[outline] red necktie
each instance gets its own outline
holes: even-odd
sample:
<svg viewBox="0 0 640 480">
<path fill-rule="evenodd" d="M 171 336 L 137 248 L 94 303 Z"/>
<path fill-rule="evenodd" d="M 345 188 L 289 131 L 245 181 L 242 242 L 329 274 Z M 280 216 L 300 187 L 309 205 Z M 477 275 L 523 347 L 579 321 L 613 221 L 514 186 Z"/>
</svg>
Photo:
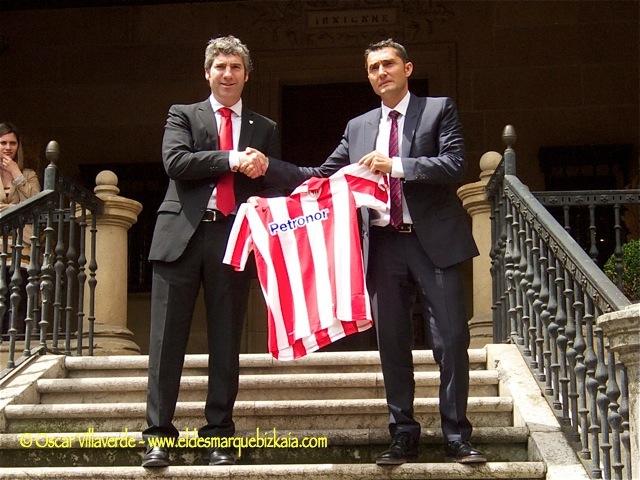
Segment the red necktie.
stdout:
<svg viewBox="0 0 640 480">
<path fill-rule="evenodd" d="M 401 180 L 390 175 L 389 179 L 390 183 L 390 222 L 391 226 L 396 227 L 403 223 L 402 200 L 402 184 Z M 397 121 L 400 113 L 394 110 L 389 112 L 389 116 L 391 119 L 391 125 L 389 141 L 389 157 L 397 157 L 399 149 L 398 146 L 398 123 Z"/>
<path fill-rule="evenodd" d="M 235 208 L 234 179 L 232 171 L 221 175 L 216 186 L 216 203 L 218 208 L 225 216 L 230 214 Z M 232 123 L 231 118 L 232 110 L 228 108 L 224 107 L 218 110 L 221 117 L 221 124 L 219 134 L 219 150 L 234 150 L 233 142 Z"/>
</svg>

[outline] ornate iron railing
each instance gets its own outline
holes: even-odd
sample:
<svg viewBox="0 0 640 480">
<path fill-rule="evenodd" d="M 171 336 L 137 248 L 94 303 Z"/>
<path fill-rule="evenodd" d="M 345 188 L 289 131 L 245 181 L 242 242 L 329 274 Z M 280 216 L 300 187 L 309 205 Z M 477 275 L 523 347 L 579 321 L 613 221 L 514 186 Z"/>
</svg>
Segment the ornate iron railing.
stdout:
<svg viewBox="0 0 640 480">
<path fill-rule="evenodd" d="M 45 170 L 43 191 L 19 204 L 0 212 L 0 318 L 4 327 L 0 334 L 0 347 L 9 347 L 6 367 L 0 374 L 0 379 L 23 361 L 37 353 L 50 352 L 80 355 L 93 355 L 94 312 L 97 264 L 96 255 L 96 216 L 102 213 L 103 202 L 90 191 L 58 174 L 56 163 L 59 156 L 58 142 L 49 142 L 45 156 L 50 163 Z M 88 288 L 88 312 L 85 312 L 85 292 Z M 16 360 L 16 351 L 22 345 L 22 356 Z M 88 226 L 88 212 L 92 220 Z M 90 241 L 85 242 L 88 234 Z"/>
<path fill-rule="evenodd" d="M 506 126 L 502 137 L 507 147 L 502 162 L 487 185 L 487 193 L 492 203 L 492 261 L 494 342 L 511 341 L 518 345 L 570 439 L 575 445 L 593 478 L 631 479 L 631 462 L 638 454 L 630 451 L 628 378 L 626 368 L 608 347 L 608 341 L 595 321 L 603 313 L 620 310 L 631 303 L 595 264 L 589 256 L 516 176 L 515 132 L 512 126 Z"/>
<path fill-rule="evenodd" d="M 572 217 L 583 215 L 588 215 L 588 245 L 582 244 L 583 249 L 587 251 L 592 260 L 597 263 L 600 252 L 597 241 L 599 234 L 596 222 L 596 208 L 608 209 L 612 215 L 608 217 L 613 219 L 614 245 L 613 255 L 615 262 L 616 277 L 615 282 L 618 288 L 622 290 L 623 268 L 622 230 L 623 232 L 622 212 L 624 207 L 631 205 L 635 206 L 640 205 L 640 190 L 636 189 L 627 190 L 570 191 L 533 192 L 536 199 L 544 206 L 548 208 L 562 208 L 563 228 L 579 241 L 575 234 L 582 236 L 583 232 L 574 232 L 572 225 Z"/>
</svg>

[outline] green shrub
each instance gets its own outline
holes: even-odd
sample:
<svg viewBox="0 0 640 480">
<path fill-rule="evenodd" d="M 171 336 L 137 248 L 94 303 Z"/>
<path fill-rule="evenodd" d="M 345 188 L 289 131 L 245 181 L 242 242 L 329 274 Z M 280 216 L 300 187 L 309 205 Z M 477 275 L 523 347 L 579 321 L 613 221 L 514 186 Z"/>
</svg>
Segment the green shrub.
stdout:
<svg viewBox="0 0 640 480">
<path fill-rule="evenodd" d="M 622 260 L 622 291 L 630 300 L 635 301 L 640 300 L 640 240 L 632 240 L 622 246 L 623 253 Z M 617 279 L 615 259 L 615 255 L 612 255 L 605 264 L 604 271 L 611 280 L 615 283 Z"/>
</svg>

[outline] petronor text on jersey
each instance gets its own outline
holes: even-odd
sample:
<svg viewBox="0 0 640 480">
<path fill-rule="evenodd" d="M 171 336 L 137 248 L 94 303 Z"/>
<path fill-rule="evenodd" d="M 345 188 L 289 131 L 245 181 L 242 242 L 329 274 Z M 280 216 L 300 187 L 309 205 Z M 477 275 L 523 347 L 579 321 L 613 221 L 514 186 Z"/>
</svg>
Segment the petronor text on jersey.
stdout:
<svg viewBox="0 0 640 480">
<path fill-rule="evenodd" d="M 268 225 L 270 234 L 275 235 L 279 233 L 304 227 L 308 224 L 319 221 L 323 221 L 327 219 L 329 215 L 329 209 L 325 208 L 312 214 L 304 215 L 291 219 L 289 219 L 284 222 L 270 222 Z"/>
</svg>

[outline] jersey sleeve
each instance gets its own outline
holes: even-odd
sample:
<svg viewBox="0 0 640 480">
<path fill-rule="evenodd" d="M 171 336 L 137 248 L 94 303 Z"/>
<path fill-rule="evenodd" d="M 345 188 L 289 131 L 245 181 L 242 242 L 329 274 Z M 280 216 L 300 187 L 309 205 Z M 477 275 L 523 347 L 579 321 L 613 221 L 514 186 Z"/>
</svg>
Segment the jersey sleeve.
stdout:
<svg viewBox="0 0 640 480">
<path fill-rule="evenodd" d="M 253 248 L 253 243 L 250 226 L 247 215 L 248 208 L 255 208 L 247 203 L 242 203 L 239 208 L 229 236 L 225 253 L 223 263 L 230 265 L 237 271 L 244 270 L 248 257 Z"/>
<path fill-rule="evenodd" d="M 352 164 L 340 170 L 335 175 L 342 174 L 347 182 L 354 198 L 356 207 L 367 207 L 378 211 L 382 213 L 389 210 L 389 186 L 388 175 L 371 172 L 367 167 L 356 164 Z"/>
</svg>

